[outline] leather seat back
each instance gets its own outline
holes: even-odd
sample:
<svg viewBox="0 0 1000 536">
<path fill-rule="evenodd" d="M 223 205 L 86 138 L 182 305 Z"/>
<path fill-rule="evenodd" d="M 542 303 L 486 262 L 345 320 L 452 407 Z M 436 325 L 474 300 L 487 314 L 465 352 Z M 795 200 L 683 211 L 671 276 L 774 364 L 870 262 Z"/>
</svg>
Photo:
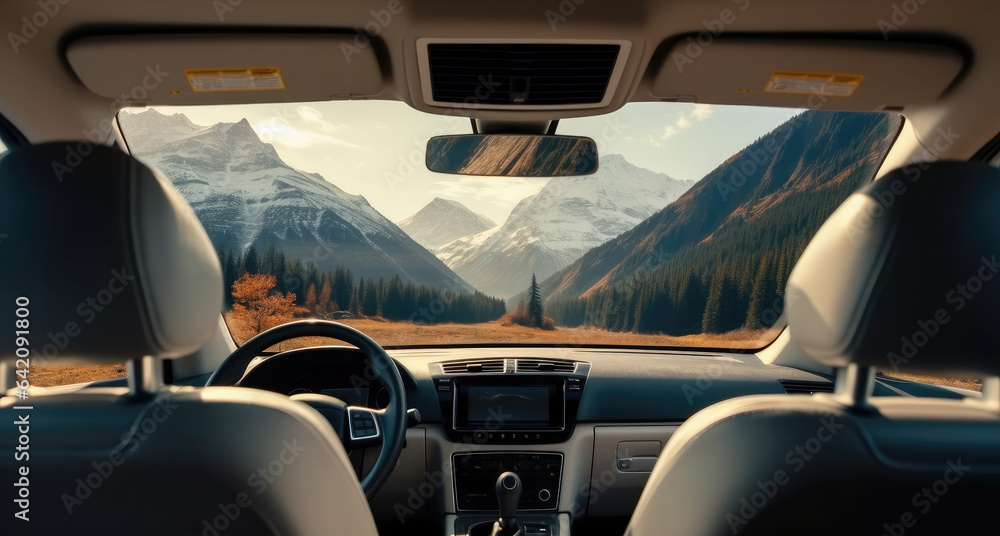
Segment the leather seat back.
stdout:
<svg viewBox="0 0 1000 536">
<path fill-rule="evenodd" d="M 987 533 L 997 531 L 992 512 L 1000 498 L 1000 392 L 988 393 L 984 399 L 938 399 L 877 396 L 860 402 L 843 389 L 839 394 L 742 396 L 705 408 L 684 423 L 668 442 L 653 471 L 628 527 L 628 535 L 839 534 L 914 534 Z M 995 263 L 1000 243 L 1000 170 L 981 164 L 939 163 L 890 173 L 854 194 L 830 217 L 804 251 L 789 279 L 785 306 L 792 343 L 819 363 L 840 367 L 858 365 L 941 375 L 981 377 L 1000 374 L 1000 334 L 995 325 L 1000 313 L 1000 266 Z"/>
<path fill-rule="evenodd" d="M 219 534 L 377 534 L 365 497 L 344 449 L 328 421 L 307 406 L 274 393 L 229 387 L 195 388 L 167 387 L 157 391 L 97 388 L 45 393 L 29 388 L 24 401 L 13 390 L 0 400 L 0 412 L 11 420 L 0 428 L 0 444 L 26 447 L 17 455 L 0 456 L 0 471 L 9 481 L 0 494 L 0 501 L 8 507 L 1 534 L 182 534 L 215 536 Z M 191 354 L 213 336 L 222 306 L 222 276 L 215 250 L 190 207 L 163 176 L 116 149 L 96 146 L 69 171 L 52 164 L 62 161 L 70 144 L 52 143 L 12 150 L 0 158 L 0 228 L 11 231 L 0 245 L 0 304 L 0 321 L 15 326 L 15 303 L 25 303 L 31 328 L 27 346 L 32 364 L 94 363 L 176 358 Z M 12 364 L 19 357 L 16 345 L 2 344 L 0 358 Z M 11 517 L 11 504 L 22 519 Z"/>
</svg>

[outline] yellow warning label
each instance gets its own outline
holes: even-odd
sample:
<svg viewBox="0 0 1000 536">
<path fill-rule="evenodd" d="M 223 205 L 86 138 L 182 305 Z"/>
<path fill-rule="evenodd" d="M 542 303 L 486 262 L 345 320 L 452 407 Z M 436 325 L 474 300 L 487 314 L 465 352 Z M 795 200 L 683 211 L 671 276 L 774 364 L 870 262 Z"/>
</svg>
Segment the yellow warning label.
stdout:
<svg viewBox="0 0 1000 536">
<path fill-rule="evenodd" d="M 198 92 L 227 91 L 284 90 L 285 88 L 280 69 L 276 67 L 254 67 L 252 68 L 193 69 L 185 69 L 185 74 L 193 91 Z"/>
<path fill-rule="evenodd" d="M 825 73 L 782 71 L 773 72 L 764 89 L 765 92 L 848 97 L 852 95 L 864 78 L 864 75 L 857 74 Z"/>
</svg>

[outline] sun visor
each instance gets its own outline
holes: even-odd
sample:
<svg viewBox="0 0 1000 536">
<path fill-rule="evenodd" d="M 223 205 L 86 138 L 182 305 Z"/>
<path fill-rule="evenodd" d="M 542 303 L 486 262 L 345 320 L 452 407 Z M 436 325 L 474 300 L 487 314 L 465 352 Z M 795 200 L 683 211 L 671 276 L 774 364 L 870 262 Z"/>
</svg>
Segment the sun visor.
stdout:
<svg viewBox="0 0 1000 536">
<path fill-rule="evenodd" d="M 835 110 L 872 110 L 882 107 L 898 107 L 931 102 L 938 98 L 956 78 L 963 67 L 963 57 L 958 51 L 943 46 L 861 41 L 726 37 L 699 41 L 696 35 L 678 41 L 667 53 L 652 85 L 652 94 L 663 99 L 705 103 L 802 107 Z"/>
<path fill-rule="evenodd" d="M 227 35 L 211 34 L 172 34 L 160 35 L 89 37 L 72 42 L 67 49 L 67 60 L 85 86 L 98 95 L 121 100 L 126 104 L 177 105 L 267 102 L 292 102 L 317 101 L 375 95 L 382 91 L 383 81 L 379 64 L 371 46 L 359 46 L 352 35 L 290 35 L 256 34 Z"/>
</svg>

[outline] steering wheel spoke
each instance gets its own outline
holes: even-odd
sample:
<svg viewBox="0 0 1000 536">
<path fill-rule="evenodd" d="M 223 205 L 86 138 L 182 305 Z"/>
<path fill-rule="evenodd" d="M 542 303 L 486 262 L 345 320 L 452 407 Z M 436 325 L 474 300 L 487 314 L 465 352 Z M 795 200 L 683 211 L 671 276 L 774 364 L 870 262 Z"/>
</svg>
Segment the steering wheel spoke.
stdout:
<svg viewBox="0 0 1000 536">
<path fill-rule="evenodd" d="M 347 421 L 348 427 L 347 440 L 351 446 L 350 451 L 354 448 L 365 448 L 380 445 L 382 441 L 382 411 L 359 406 L 348 406 Z"/>
</svg>

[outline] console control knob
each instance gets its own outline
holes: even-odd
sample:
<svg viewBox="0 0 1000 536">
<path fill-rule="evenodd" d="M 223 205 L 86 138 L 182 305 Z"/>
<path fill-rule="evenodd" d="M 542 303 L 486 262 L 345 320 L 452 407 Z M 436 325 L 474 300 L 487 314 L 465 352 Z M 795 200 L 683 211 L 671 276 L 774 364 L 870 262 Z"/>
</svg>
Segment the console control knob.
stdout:
<svg viewBox="0 0 1000 536">
<path fill-rule="evenodd" d="M 539 491 L 538 496 L 539 500 L 546 502 L 551 499 L 551 494 L 549 490 L 544 488 Z"/>
</svg>

